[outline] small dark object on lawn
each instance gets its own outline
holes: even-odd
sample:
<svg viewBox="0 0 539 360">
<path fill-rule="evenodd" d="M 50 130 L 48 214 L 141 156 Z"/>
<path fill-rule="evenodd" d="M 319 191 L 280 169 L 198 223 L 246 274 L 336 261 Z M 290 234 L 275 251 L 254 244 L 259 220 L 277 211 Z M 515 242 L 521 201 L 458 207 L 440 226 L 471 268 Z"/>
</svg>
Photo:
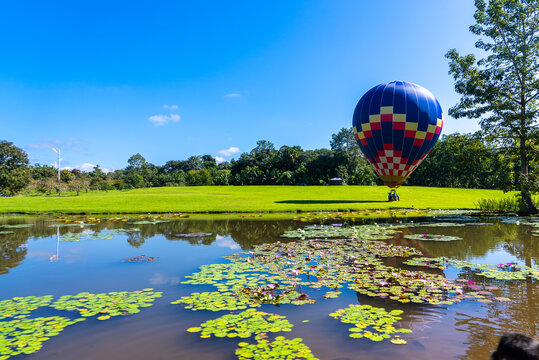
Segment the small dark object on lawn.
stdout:
<svg viewBox="0 0 539 360">
<path fill-rule="evenodd" d="M 158 257 L 148 257 L 144 255 L 137 255 L 139 256 L 129 257 L 123 260 L 125 262 L 142 262 L 147 261 L 145 262 L 150 262 L 158 260 Z"/>
<path fill-rule="evenodd" d="M 539 360 L 539 343 L 530 337 L 523 334 L 515 333 L 510 333 L 508 334 L 504 334 L 501 338 L 496 351 L 492 353 L 491 360 Z"/>
</svg>

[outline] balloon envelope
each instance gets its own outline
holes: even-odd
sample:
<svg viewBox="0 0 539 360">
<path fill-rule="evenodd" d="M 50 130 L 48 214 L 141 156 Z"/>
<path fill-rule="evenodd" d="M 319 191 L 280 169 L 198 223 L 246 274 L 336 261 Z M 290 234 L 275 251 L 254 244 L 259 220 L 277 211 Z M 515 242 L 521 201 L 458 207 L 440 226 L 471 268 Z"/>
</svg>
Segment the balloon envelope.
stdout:
<svg viewBox="0 0 539 360">
<path fill-rule="evenodd" d="M 439 137 L 443 126 L 442 111 L 440 104 L 433 94 L 426 89 L 418 85 L 402 81 L 394 81 L 375 86 L 362 96 L 355 109 L 353 117 L 353 130 L 359 146 L 371 165 L 387 186 L 394 188 L 399 187 L 423 160 L 432 149 Z"/>
</svg>

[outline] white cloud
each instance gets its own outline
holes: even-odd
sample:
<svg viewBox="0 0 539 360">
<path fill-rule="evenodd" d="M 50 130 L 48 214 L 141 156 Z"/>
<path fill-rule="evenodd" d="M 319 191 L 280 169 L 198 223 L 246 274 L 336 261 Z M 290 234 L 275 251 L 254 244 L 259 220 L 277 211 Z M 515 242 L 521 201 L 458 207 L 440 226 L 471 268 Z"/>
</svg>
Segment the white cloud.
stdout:
<svg viewBox="0 0 539 360">
<path fill-rule="evenodd" d="M 241 96 L 241 94 L 235 93 L 231 93 L 227 94 L 223 97 L 226 98 L 240 98 Z"/>
<path fill-rule="evenodd" d="M 219 164 L 225 162 L 226 160 L 225 158 L 220 156 L 216 156 L 215 159 L 217 164 Z"/>
<path fill-rule="evenodd" d="M 175 123 L 180 121 L 180 116 L 177 114 L 173 114 L 169 115 L 156 115 L 150 116 L 148 120 L 154 124 L 156 126 L 162 126 L 168 124 L 169 122 L 173 122 Z"/>
<path fill-rule="evenodd" d="M 60 168 L 63 170 L 70 170 L 77 169 L 83 172 L 91 172 L 93 171 L 95 166 L 98 166 L 90 163 L 84 163 L 84 164 L 73 166 L 67 166 Z M 108 173 L 114 171 L 113 169 L 109 168 L 101 168 L 101 169 L 104 173 Z M 50 166 L 57 167 L 57 162 L 50 164 Z M 63 161 L 62 159 L 61 163 L 62 165 Z"/>
<path fill-rule="evenodd" d="M 179 106 L 178 108 L 178 105 L 168 105 L 167 104 L 163 105 L 164 110 L 165 109 L 174 110 L 178 110 Z"/>
<path fill-rule="evenodd" d="M 223 150 L 219 150 L 218 153 L 219 154 L 226 157 L 231 156 L 240 152 L 240 149 L 237 147 L 230 147 L 230 148 Z"/>
</svg>

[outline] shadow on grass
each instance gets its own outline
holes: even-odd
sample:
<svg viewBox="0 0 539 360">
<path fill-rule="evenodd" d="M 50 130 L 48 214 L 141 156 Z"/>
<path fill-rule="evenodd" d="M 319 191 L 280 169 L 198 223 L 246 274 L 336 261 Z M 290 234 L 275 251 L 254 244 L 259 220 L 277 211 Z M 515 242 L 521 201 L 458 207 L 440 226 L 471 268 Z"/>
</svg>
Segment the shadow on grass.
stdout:
<svg viewBox="0 0 539 360">
<path fill-rule="evenodd" d="M 357 200 L 285 200 L 281 201 L 275 201 L 275 203 L 286 204 L 341 204 L 362 203 L 382 203 L 389 202 L 386 200 L 367 200 L 363 201 Z"/>
</svg>

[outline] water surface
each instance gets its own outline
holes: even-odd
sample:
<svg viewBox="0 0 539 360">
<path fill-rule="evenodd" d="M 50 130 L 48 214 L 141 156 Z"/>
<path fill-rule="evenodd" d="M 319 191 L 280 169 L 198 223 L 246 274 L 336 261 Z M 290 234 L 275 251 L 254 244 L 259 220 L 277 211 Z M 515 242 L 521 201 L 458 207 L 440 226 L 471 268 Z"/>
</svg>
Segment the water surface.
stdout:
<svg viewBox="0 0 539 360">
<path fill-rule="evenodd" d="M 33 224 L 26 228 L 12 228 L 13 234 L 0 234 L 0 300 L 21 296 L 52 294 L 58 296 L 83 292 L 131 291 L 151 287 L 165 294 L 150 307 L 142 309 L 138 314 L 101 321 L 92 318 L 67 328 L 57 336 L 45 342 L 38 353 L 11 358 L 49 359 L 234 359 L 237 339 L 201 339 L 185 330 L 227 312 L 191 311 L 170 302 L 196 291 L 214 291 L 211 287 L 180 284 L 184 277 L 196 271 L 200 265 L 227 261 L 222 256 L 249 249 L 254 245 L 279 241 L 281 233 L 307 225 L 293 220 L 255 220 L 231 215 L 228 219 L 201 220 L 179 219 L 170 222 L 142 225 L 105 222 L 91 226 L 77 227 L 54 226 L 59 222 L 54 218 L 6 217 L 0 220 L 0 224 Z M 449 306 L 405 304 L 359 295 L 345 287 L 339 299 L 321 299 L 314 305 L 297 306 L 293 305 L 263 305 L 260 310 L 285 315 L 295 326 L 286 337 L 301 337 L 319 359 L 486 359 L 495 347 L 501 333 L 517 331 L 537 338 L 539 332 L 539 285 L 533 281 L 503 281 L 486 279 L 468 271 L 451 268 L 443 271 L 447 277 L 469 279 L 479 284 L 499 286 L 496 295 L 511 298 L 510 302 L 481 303 L 469 300 Z M 457 227 L 409 227 L 386 242 L 411 246 L 421 249 L 426 256 L 441 256 L 480 263 L 518 263 L 537 268 L 539 260 L 539 238 L 532 236 L 532 226 L 506 223 L 491 218 L 488 225 L 469 225 Z M 401 326 L 412 329 L 413 333 L 407 334 L 408 345 L 395 345 L 388 342 L 375 343 L 365 339 L 348 338 L 349 325 L 330 318 L 328 314 L 349 305 L 357 303 L 403 310 Z M 75 242 L 62 241 L 70 233 L 103 234 L 109 229 L 136 228 L 142 231 L 116 235 L 111 239 L 87 240 Z M 402 235 L 423 233 L 459 236 L 464 240 L 451 242 L 413 241 L 404 239 Z M 158 261 L 145 263 L 127 263 L 122 260 L 136 255 L 157 256 Z M 44 308 L 35 311 L 36 315 L 56 314 L 55 310 Z M 390 258 L 386 262 L 401 267 L 402 259 Z M 184 237 L 191 233 L 204 233 L 212 235 Z M 462 219 L 474 223 L 476 219 Z M 77 314 L 61 313 L 73 317 Z"/>
</svg>

